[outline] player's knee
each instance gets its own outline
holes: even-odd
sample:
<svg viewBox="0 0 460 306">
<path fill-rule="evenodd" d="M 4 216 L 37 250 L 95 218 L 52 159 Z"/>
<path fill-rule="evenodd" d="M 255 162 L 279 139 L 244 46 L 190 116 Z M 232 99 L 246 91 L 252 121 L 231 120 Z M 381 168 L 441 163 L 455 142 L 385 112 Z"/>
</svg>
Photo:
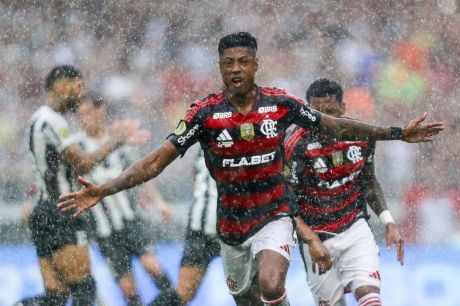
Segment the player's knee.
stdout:
<svg viewBox="0 0 460 306">
<path fill-rule="evenodd" d="M 355 289 L 355 296 L 356 300 L 358 300 L 367 295 L 373 293 L 379 294 L 380 290 L 378 287 L 370 285 L 363 285 L 365 286 L 361 286 Z"/>
<path fill-rule="evenodd" d="M 262 280 L 262 279 L 259 280 L 261 289 L 261 294 L 264 300 L 276 300 L 278 299 L 286 293 L 285 289 L 284 282 L 276 278 L 272 278 L 274 279 L 266 279 Z"/>
<path fill-rule="evenodd" d="M 266 296 L 262 295 L 261 299 L 265 306 L 289 306 L 289 303 L 287 299 L 287 292 L 285 289 L 284 292 L 282 295 L 278 295 L 278 297 L 274 298 L 267 298 Z"/>
<path fill-rule="evenodd" d="M 96 285 L 95 281 L 92 276 L 88 276 L 88 277 L 69 285 L 72 297 L 73 305 L 76 306 L 82 306 L 93 305 L 95 301 L 96 295 Z"/>
<path fill-rule="evenodd" d="M 365 295 L 358 299 L 358 305 L 361 306 L 380 306 L 382 305 L 380 295 L 379 293 L 372 292 L 374 293 L 369 293 Z"/>
<path fill-rule="evenodd" d="M 135 282 L 131 274 L 129 273 L 118 278 L 118 283 L 122 291 L 125 296 L 132 296 L 136 294 L 136 289 Z"/>
</svg>

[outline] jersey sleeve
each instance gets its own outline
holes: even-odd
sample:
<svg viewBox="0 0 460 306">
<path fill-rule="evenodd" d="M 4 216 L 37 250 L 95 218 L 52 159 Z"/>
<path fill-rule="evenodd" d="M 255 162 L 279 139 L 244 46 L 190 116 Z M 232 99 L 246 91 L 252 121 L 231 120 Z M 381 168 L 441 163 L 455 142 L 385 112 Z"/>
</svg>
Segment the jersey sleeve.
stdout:
<svg viewBox="0 0 460 306">
<path fill-rule="evenodd" d="M 61 152 L 70 145 L 78 142 L 78 138 L 71 134 L 69 126 L 67 122 L 62 116 L 56 116 L 50 119 L 52 120 L 47 120 L 42 127 L 42 131 L 46 138 L 48 143 L 50 143 L 59 153 Z"/>
<path fill-rule="evenodd" d="M 184 119 L 181 119 L 173 133 L 172 133 L 166 138 L 169 140 L 175 145 L 181 156 L 183 156 L 189 147 L 190 147 L 198 141 L 203 132 L 203 117 L 200 108 L 197 104 L 192 104 L 188 110 Z"/>
<path fill-rule="evenodd" d="M 297 97 L 293 95 L 287 93 L 286 100 L 286 104 L 289 110 L 289 115 L 291 122 L 298 125 L 303 128 L 307 130 L 316 128 L 319 124 L 321 120 L 321 113 L 313 109 L 306 105 L 304 101 Z"/>
<path fill-rule="evenodd" d="M 370 142 L 369 143 L 369 156 L 366 161 L 367 164 L 374 164 L 375 156 L 376 146 L 376 142 L 374 141 Z"/>
</svg>

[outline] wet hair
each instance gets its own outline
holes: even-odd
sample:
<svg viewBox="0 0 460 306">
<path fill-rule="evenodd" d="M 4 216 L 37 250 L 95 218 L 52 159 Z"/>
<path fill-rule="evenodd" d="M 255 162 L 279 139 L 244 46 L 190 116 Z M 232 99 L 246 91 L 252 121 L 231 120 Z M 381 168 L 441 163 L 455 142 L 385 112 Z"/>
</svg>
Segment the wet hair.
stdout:
<svg viewBox="0 0 460 306">
<path fill-rule="evenodd" d="M 83 77 L 79 70 L 75 67 L 70 65 L 60 65 L 62 66 L 57 66 L 55 67 L 51 70 L 46 78 L 45 85 L 45 90 L 50 91 L 56 81 L 63 78 L 72 79 L 79 78 Z"/>
<path fill-rule="evenodd" d="M 324 79 L 319 79 L 312 83 L 309 87 L 306 92 L 306 99 L 308 103 L 312 97 L 321 97 L 334 96 L 337 103 L 340 104 L 342 103 L 343 91 L 340 85 L 336 82 L 332 80 L 323 78 Z"/>
<path fill-rule="evenodd" d="M 218 51 L 219 55 L 222 55 L 224 51 L 229 48 L 240 47 L 246 47 L 250 49 L 254 54 L 257 50 L 257 40 L 254 36 L 247 32 L 237 32 L 225 36 L 220 39 L 218 46 Z"/>
</svg>

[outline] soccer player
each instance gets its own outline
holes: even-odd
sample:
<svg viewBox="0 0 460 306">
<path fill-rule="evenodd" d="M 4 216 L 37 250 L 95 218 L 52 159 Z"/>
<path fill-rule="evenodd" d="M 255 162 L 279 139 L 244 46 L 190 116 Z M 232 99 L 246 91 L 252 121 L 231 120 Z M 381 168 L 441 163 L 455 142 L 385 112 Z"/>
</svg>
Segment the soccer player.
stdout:
<svg viewBox="0 0 460 306">
<path fill-rule="evenodd" d="M 44 295 L 27 301 L 47 306 L 64 305 L 69 295 L 72 297 L 73 305 L 80 306 L 93 305 L 95 297 L 95 282 L 90 272 L 90 264 L 83 219 L 79 218 L 73 218 L 71 213 L 61 213 L 56 206 L 59 195 L 75 190 L 75 175 L 86 173 L 112 151 L 129 139 L 136 132 L 136 128 L 130 125 L 120 125 L 113 129 L 112 137 L 108 138 L 99 149 L 91 154 L 85 154 L 73 138 L 66 120 L 63 115 L 75 109 L 83 94 L 82 75 L 75 67 L 63 65 L 53 68 L 47 77 L 45 87 L 48 93 L 46 104 L 40 107 L 32 116 L 29 128 L 29 148 L 33 159 L 37 185 L 39 190 L 39 200 L 33 210 L 30 220 L 32 239 L 36 247 L 41 272 L 45 289 Z"/>
<path fill-rule="evenodd" d="M 193 202 L 189 214 L 189 218 L 184 245 L 184 249 L 179 272 L 179 279 L 176 288 L 161 292 L 149 306 L 176 306 L 185 305 L 193 299 L 198 289 L 210 263 L 216 257 L 220 255 L 220 248 L 216 232 L 216 220 L 217 190 L 216 183 L 206 167 L 203 151 L 199 149 L 194 165 L 193 196 Z"/>
<path fill-rule="evenodd" d="M 222 260 L 229 290 L 238 305 L 289 305 L 285 288 L 285 280 L 291 257 L 291 250 L 295 243 L 293 215 L 291 208 L 292 196 L 287 190 L 283 174 L 284 158 L 283 142 L 286 130 L 293 122 L 306 129 L 318 131 L 330 137 L 353 138 L 368 140 L 383 140 L 400 139 L 410 142 L 429 141 L 443 129 L 443 123 L 439 122 L 422 125 L 425 115 L 412 121 L 404 129 L 380 127 L 352 120 L 332 117 L 311 109 L 300 99 L 280 89 L 256 86 L 254 78 L 258 68 L 257 43 L 255 37 L 245 31 L 223 36 L 218 45 L 220 71 L 225 88 L 192 105 L 174 131 L 160 147 L 134 164 L 118 177 L 100 186 L 81 178 L 80 182 L 86 187 L 82 190 L 61 196 L 59 208 L 65 211 L 76 209 L 75 216 L 79 216 L 84 211 L 97 203 L 104 197 L 135 186 L 155 177 L 178 156 L 183 155 L 192 144 L 199 142 L 204 152 L 206 164 L 212 176 L 216 181 L 218 191 L 217 228 L 221 249 Z M 310 251 L 320 270 L 327 269 L 330 263 L 324 247 L 312 239 L 314 232 L 303 229 L 297 232 L 301 238 L 310 241 Z"/>
<path fill-rule="evenodd" d="M 136 285 L 132 273 L 132 258 L 137 257 L 144 268 L 150 275 L 160 291 L 170 287 L 170 281 L 167 276 L 162 270 L 153 252 L 153 248 L 140 215 L 139 206 L 136 200 L 136 195 L 129 191 L 125 191 L 103 199 L 100 205 L 91 208 L 91 219 L 90 223 L 102 254 L 105 258 L 125 297 L 128 306 L 138 306 L 142 305 L 136 289 Z M 109 127 L 106 122 L 107 106 L 101 96 L 93 93 L 83 98 L 78 110 L 78 118 L 85 131 L 77 135 L 78 141 L 85 153 L 92 153 L 99 149 L 104 140 L 109 138 Z M 134 159 L 135 152 L 131 146 L 121 146 L 106 156 L 103 162 L 92 169 L 85 177 L 90 178 L 94 181 L 101 184 L 116 176 L 129 166 Z M 171 216 L 172 210 L 165 202 L 154 185 L 150 184 L 147 188 L 143 188 L 144 192 L 155 192 L 156 203 L 167 218 Z M 143 134 L 143 140 L 147 140 L 150 136 L 148 132 Z"/>
<path fill-rule="evenodd" d="M 312 260 L 305 244 L 300 243 L 302 255 L 307 272 L 307 280 L 317 305 L 345 305 L 344 292 L 346 288 L 353 292 L 359 305 L 374 306 L 381 305 L 380 294 L 380 267 L 379 250 L 366 220 L 368 216 L 367 203 L 386 226 L 386 241 L 389 249 L 395 243 L 397 259 L 402 265 L 404 257 L 404 244 L 386 205 L 384 195 L 374 171 L 374 163 L 375 141 L 342 141 L 330 138 L 311 130 L 296 127 L 286 139 L 285 145 L 286 155 L 286 172 L 290 179 L 300 210 L 300 215 L 306 224 L 312 228 L 329 251 L 333 264 L 330 270 L 321 275 L 311 270 Z M 342 100 L 343 92 L 341 86 L 332 80 L 318 79 L 306 91 L 306 100 L 312 108 L 330 116 L 341 118 L 345 111 L 345 105 Z"/>
</svg>

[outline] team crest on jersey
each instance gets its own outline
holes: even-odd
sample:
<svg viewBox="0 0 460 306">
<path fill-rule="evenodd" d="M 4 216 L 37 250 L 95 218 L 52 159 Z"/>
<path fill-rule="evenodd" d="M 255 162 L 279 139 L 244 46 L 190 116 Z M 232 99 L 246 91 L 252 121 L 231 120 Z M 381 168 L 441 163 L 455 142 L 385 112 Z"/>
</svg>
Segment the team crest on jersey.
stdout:
<svg viewBox="0 0 460 306">
<path fill-rule="evenodd" d="M 350 146 L 346 154 L 348 160 L 353 161 L 351 162 L 356 163 L 362 160 L 363 158 L 361 150 L 362 148 L 358 146 Z"/>
<path fill-rule="evenodd" d="M 180 120 L 180 121 L 177 126 L 174 132 L 177 135 L 181 135 L 185 132 L 187 127 L 186 128 L 186 124 L 184 120 Z"/>
<path fill-rule="evenodd" d="M 254 127 L 252 123 L 245 123 L 240 126 L 240 130 L 241 138 L 247 141 L 249 141 L 253 139 L 255 135 Z"/>
<path fill-rule="evenodd" d="M 277 121 L 276 121 L 269 119 L 268 119 L 263 120 L 263 121 L 260 129 L 263 134 L 267 136 L 267 138 L 272 138 L 278 136 L 277 131 L 276 124 L 277 126 Z"/>
<path fill-rule="evenodd" d="M 344 160 L 342 151 L 334 151 L 336 152 L 332 152 L 331 156 L 332 158 L 332 162 L 335 167 L 340 166 L 343 164 Z"/>
<path fill-rule="evenodd" d="M 238 284 L 236 280 L 232 279 L 230 275 L 227 275 L 226 280 L 227 285 L 228 287 L 231 292 L 236 292 L 238 289 Z"/>
</svg>

